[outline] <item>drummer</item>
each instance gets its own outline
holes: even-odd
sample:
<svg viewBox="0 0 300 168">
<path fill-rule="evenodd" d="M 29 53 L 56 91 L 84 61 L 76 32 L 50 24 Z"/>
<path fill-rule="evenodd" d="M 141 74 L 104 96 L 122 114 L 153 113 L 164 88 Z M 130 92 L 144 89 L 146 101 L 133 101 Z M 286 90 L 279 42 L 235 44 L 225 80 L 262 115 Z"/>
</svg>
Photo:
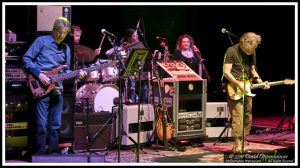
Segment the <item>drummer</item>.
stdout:
<svg viewBox="0 0 300 168">
<path fill-rule="evenodd" d="M 76 25 L 73 25 L 71 31 L 71 33 L 74 39 L 74 45 L 78 45 L 81 38 L 82 32 L 82 28 L 81 30 L 80 26 Z M 100 54 L 101 50 L 101 48 L 96 48 L 94 51 L 95 55 L 93 56 L 96 56 Z"/>
<path fill-rule="evenodd" d="M 125 30 L 125 36 L 122 38 L 121 43 L 119 47 L 117 47 L 117 50 L 122 57 L 125 62 L 123 63 L 126 64 L 126 61 L 132 50 L 132 49 L 137 48 L 145 48 L 145 46 L 139 39 L 138 31 L 137 30 L 132 28 L 129 28 Z M 129 82 L 127 88 L 124 89 L 127 90 L 127 98 L 130 104 L 131 103 L 137 103 L 138 99 L 138 91 L 135 86 L 138 83 L 136 82 L 133 83 Z M 106 53 L 107 57 L 111 59 L 116 59 L 116 56 L 114 52 L 114 48 L 110 48 Z M 143 88 L 142 93 L 144 94 L 143 97 L 146 97 L 141 100 L 144 102 L 148 101 L 144 99 L 148 98 L 147 97 L 147 85 L 144 85 L 143 83 Z"/>
<path fill-rule="evenodd" d="M 80 45 L 79 44 L 81 37 L 83 31 L 82 31 L 81 27 L 77 25 L 73 25 L 71 28 L 71 35 L 73 36 L 74 44 L 74 53 L 77 60 L 75 63 L 75 69 L 79 69 L 83 67 L 85 67 L 85 63 L 90 63 L 96 56 L 100 54 L 101 50 L 101 48 L 100 47 L 95 49 L 94 51 L 88 47 L 87 47 Z M 99 71 L 95 71 L 88 73 L 88 74 L 85 80 L 81 82 L 91 82 L 98 81 L 100 74 L 99 76 Z M 89 66 L 94 66 L 94 64 L 90 64 Z M 79 67 L 78 63 L 82 63 L 81 64 Z"/>
</svg>

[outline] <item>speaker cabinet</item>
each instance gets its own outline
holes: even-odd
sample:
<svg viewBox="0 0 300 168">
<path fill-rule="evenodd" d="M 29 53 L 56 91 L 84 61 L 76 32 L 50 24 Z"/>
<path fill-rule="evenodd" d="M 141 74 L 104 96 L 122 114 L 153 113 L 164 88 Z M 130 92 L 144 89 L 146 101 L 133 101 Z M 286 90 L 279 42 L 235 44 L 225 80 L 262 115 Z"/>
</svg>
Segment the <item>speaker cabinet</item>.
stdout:
<svg viewBox="0 0 300 168">
<path fill-rule="evenodd" d="M 37 8 L 37 31 L 46 32 L 52 31 L 54 21 L 59 17 L 63 16 L 69 20 L 70 22 L 71 20 L 71 6 L 67 6 L 49 5 L 38 5 Z"/>
<path fill-rule="evenodd" d="M 112 144 L 114 140 L 115 121 L 114 114 L 110 113 L 91 113 L 87 115 L 86 113 L 75 113 L 74 118 L 75 123 L 74 128 L 74 138 L 73 147 L 74 151 L 84 151 L 88 149 L 88 142 L 90 145 L 90 150 L 103 150 L 112 145 Z"/>
<path fill-rule="evenodd" d="M 232 137 L 231 133 L 230 122 L 230 115 L 228 107 L 227 102 L 207 102 L 206 105 L 206 134 L 208 138 L 212 138 L 219 137 L 221 134 L 221 137 Z"/>
<path fill-rule="evenodd" d="M 29 133 L 28 122 L 30 114 L 29 115 L 28 108 L 28 99 L 27 95 L 21 94 L 16 93 L 18 92 L 7 92 L 5 98 L 5 147 L 9 148 L 26 147 L 28 146 L 28 139 Z"/>
<path fill-rule="evenodd" d="M 60 132 L 60 139 L 64 141 L 64 140 L 68 140 L 73 139 L 73 130 L 74 122 L 73 117 L 74 119 L 75 105 L 75 101 L 73 91 L 68 91 L 68 90 L 64 92 L 63 97 L 64 101 L 63 103 L 62 118 Z"/>
<path fill-rule="evenodd" d="M 124 105 L 122 115 L 123 121 L 122 123 L 124 132 L 128 135 L 122 135 L 122 140 L 121 145 L 127 146 L 132 145 L 135 143 L 128 138 L 131 137 L 137 144 L 138 130 L 138 105 L 130 105 L 128 106 Z M 141 104 L 140 107 L 140 112 L 141 110 L 140 117 L 140 125 L 141 123 L 140 132 L 140 143 L 145 143 L 149 141 L 153 141 L 154 140 L 154 136 L 152 136 L 154 127 L 154 108 L 152 104 Z M 118 109 L 118 107 L 114 107 L 113 111 L 117 113 Z M 118 135 L 118 124 L 117 126 L 116 133 L 116 138 Z"/>
</svg>

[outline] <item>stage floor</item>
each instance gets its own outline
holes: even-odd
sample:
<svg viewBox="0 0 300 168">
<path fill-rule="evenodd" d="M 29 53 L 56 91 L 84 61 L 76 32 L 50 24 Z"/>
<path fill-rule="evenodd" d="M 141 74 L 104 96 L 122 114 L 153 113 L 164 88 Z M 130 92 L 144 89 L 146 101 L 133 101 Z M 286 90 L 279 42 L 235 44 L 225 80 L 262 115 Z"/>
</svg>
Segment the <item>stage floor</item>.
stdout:
<svg viewBox="0 0 300 168">
<path fill-rule="evenodd" d="M 221 164 L 228 161 L 223 157 L 230 152 L 233 144 L 233 139 L 230 137 L 221 138 L 222 141 L 215 143 L 217 138 L 207 138 L 201 143 L 194 142 L 185 144 L 181 143 L 180 148 L 171 148 L 174 150 L 167 149 L 160 145 L 153 143 L 149 145 L 142 145 L 142 151 L 141 149 L 138 156 L 137 154 L 135 145 L 127 148 L 122 147 L 120 151 L 115 148 L 105 151 L 95 151 L 95 153 L 80 152 L 78 153 L 69 153 L 63 157 L 74 155 L 80 156 L 87 155 L 85 156 L 103 157 L 97 163 L 98 164 L 112 165 L 117 164 L 134 164 L 138 162 L 137 157 L 139 158 L 139 163 L 152 165 L 159 164 L 177 164 L 181 163 L 188 164 L 206 164 L 208 163 Z M 245 143 L 246 153 L 250 154 L 263 153 L 289 155 L 289 158 L 294 157 L 297 152 L 295 149 L 295 130 L 290 128 L 287 120 L 291 118 L 289 116 L 284 123 L 282 129 L 278 130 L 276 129 L 277 125 L 280 121 L 281 117 L 269 117 L 267 120 L 263 118 L 255 118 L 253 121 L 253 128 L 250 135 L 245 138 L 249 144 Z M 31 156 L 21 157 L 6 156 L 5 164 L 19 164 L 23 165 L 30 164 L 34 164 L 31 160 Z M 50 156 L 53 157 L 60 157 L 62 155 Z M 59 161 L 59 163 L 64 163 L 63 161 Z M 76 163 L 76 159 L 74 162 L 69 164 Z M 91 164 L 97 164 L 95 163 L 88 163 Z M 295 159 L 292 162 L 295 163 Z"/>
</svg>

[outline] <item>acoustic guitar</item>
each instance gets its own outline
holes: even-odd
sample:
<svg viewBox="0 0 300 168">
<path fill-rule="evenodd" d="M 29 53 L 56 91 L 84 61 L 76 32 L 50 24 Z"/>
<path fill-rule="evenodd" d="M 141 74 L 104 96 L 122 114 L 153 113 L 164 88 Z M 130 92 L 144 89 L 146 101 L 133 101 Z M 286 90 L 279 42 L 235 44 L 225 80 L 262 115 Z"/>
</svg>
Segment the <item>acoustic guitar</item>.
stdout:
<svg viewBox="0 0 300 168">
<path fill-rule="evenodd" d="M 226 92 L 228 97 L 232 100 L 238 100 L 242 98 L 243 97 L 243 93 L 240 89 L 239 87 L 234 86 L 232 82 L 229 82 L 226 86 Z M 246 80 L 245 83 L 246 92 L 245 93 L 246 96 L 254 97 L 256 94 L 251 93 L 251 91 L 252 89 L 263 88 L 265 83 L 251 84 L 250 80 Z M 291 85 L 295 83 L 295 81 L 294 80 L 286 79 L 281 81 L 268 82 L 269 87 L 270 86 L 281 85 Z M 238 81 L 239 83 L 243 83 L 243 81 Z"/>
</svg>

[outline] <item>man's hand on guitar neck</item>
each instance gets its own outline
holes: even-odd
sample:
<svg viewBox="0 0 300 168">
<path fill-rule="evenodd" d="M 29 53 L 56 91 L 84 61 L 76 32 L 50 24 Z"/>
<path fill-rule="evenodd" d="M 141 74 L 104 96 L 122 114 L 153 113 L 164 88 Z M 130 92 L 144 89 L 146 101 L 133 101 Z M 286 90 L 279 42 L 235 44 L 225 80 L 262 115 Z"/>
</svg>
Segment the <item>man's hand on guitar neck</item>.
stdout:
<svg viewBox="0 0 300 168">
<path fill-rule="evenodd" d="M 255 80 L 259 83 L 263 83 L 264 84 L 263 89 L 266 90 L 270 88 L 270 84 L 269 86 L 268 81 L 263 82 L 261 78 L 258 78 Z"/>
<path fill-rule="evenodd" d="M 265 90 L 270 89 L 270 84 L 269 86 L 268 81 L 263 82 L 264 84 L 263 89 Z"/>
</svg>

